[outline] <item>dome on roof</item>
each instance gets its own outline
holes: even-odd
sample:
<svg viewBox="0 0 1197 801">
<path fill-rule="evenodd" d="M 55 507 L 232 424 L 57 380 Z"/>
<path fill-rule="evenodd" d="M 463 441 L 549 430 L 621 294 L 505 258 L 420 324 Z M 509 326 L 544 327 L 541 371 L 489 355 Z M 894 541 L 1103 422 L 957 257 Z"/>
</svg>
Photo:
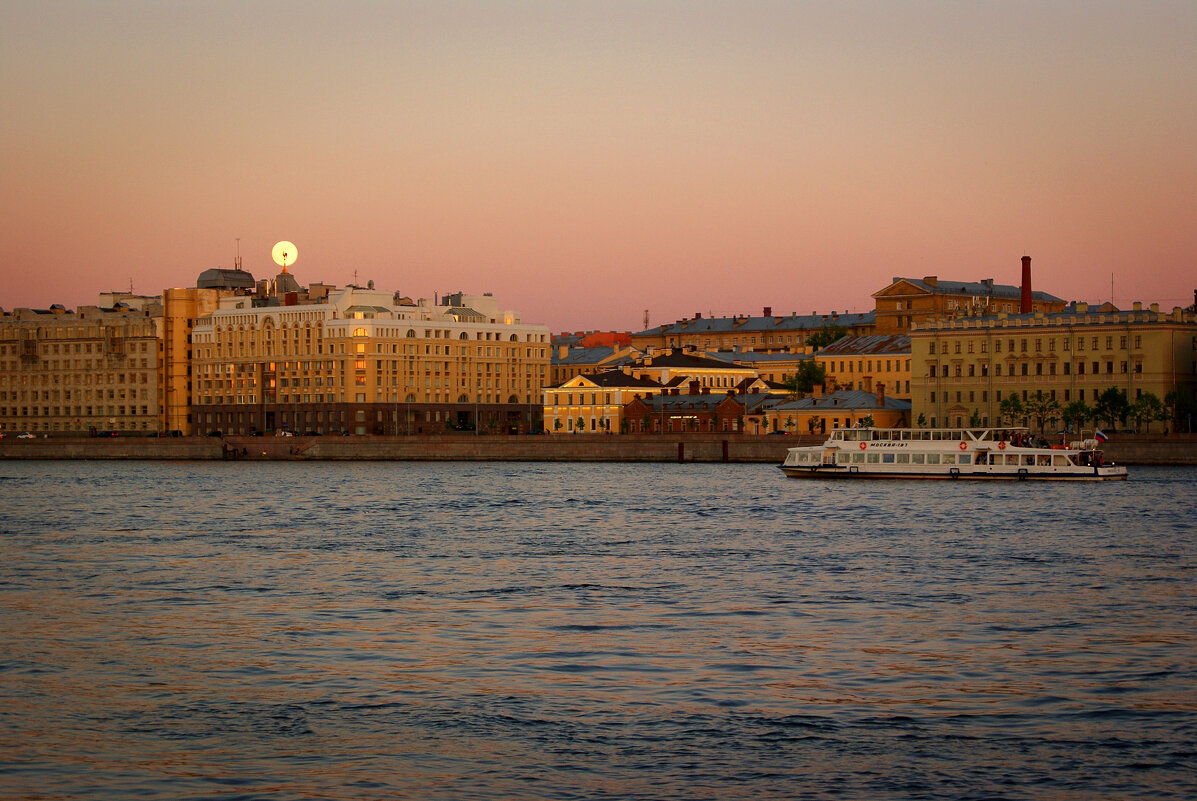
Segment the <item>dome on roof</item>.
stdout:
<svg viewBox="0 0 1197 801">
<path fill-rule="evenodd" d="M 275 277 L 275 294 L 280 295 L 292 292 L 299 292 L 301 287 L 292 274 L 290 274 L 285 268 Z"/>
<path fill-rule="evenodd" d="M 237 269 L 212 268 L 204 271 L 199 276 L 196 283 L 196 288 L 239 289 L 252 289 L 256 285 L 251 273 Z"/>
</svg>

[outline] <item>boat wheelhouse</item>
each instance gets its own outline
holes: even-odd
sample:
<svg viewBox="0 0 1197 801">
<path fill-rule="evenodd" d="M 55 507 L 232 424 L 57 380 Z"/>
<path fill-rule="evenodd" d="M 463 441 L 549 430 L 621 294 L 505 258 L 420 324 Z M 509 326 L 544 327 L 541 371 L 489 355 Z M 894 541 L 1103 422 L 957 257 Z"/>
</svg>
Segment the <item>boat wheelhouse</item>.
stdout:
<svg viewBox="0 0 1197 801">
<path fill-rule="evenodd" d="M 849 478 L 883 478 L 1057 480 L 1125 480 L 1127 468 L 1105 461 L 1098 440 L 1090 438 L 1052 446 L 1035 439 L 1024 428 L 890 429 L 861 428 L 833 430 L 822 445 L 790 448 L 780 468 L 788 477 Z"/>
</svg>

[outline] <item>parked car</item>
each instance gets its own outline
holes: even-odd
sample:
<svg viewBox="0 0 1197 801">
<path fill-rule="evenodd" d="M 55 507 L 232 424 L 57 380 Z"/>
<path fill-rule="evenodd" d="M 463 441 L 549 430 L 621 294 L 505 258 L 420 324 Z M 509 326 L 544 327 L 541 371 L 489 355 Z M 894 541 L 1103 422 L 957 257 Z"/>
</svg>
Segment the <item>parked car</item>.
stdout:
<svg viewBox="0 0 1197 801">
<path fill-rule="evenodd" d="M 17 438 L 22 439 L 36 439 L 35 435 L 29 432 L 21 433 Z"/>
</svg>

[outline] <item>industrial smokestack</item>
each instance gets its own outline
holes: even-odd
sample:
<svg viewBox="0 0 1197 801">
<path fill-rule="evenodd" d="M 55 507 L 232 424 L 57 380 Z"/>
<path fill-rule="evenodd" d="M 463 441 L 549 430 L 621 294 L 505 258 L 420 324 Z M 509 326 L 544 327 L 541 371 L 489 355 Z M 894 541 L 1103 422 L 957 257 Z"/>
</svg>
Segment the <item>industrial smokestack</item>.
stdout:
<svg viewBox="0 0 1197 801">
<path fill-rule="evenodd" d="M 1021 297 L 1020 313 L 1028 315 L 1032 310 L 1031 267 L 1030 269 L 1031 257 L 1023 255 L 1022 260 Z"/>
</svg>

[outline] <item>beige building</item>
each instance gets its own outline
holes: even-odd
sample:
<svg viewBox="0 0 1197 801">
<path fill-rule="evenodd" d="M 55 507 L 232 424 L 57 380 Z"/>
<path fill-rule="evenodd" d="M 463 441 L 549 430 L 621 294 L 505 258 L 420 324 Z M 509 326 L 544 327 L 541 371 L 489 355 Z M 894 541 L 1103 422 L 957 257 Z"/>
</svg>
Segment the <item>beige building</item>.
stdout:
<svg viewBox="0 0 1197 801">
<path fill-rule="evenodd" d="M 814 358 L 824 368 L 826 385 L 849 390 L 861 390 L 874 393 L 880 387 L 884 387 L 884 393 L 890 397 L 909 401 L 911 389 L 911 356 L 910 337 L 906 335 L 871 335 L 856 337 L 844 337 L 816 353 Z"/>
<path fill-rule="evenodd" d="M 1162 313 L 1156 303 L 1146 310 L 1136 303 L 1132 311 L 1095 310 L 1084 304 L 1072 304 L 1064 312 L 932 319 L 918 324 L 911 330 L 912 374 L 912 417 L 924 416 L 929 427 L 968 426 L 973 419 L 985 426 L 999 426 L 1001 400 L 1016 393 L 1022 401 L 1040 390 L 1062 406 L 1077 400 L 1092 406 L 1102 392 L 1112 387 L 1125 391 L 1129 403 L 1148 391 L 1162 400 L 1173 390 L 1191 400 L 1197 385 L 1197 314 L 1178 308 Z"/>
<path fill-rule="evenodd" d="M 111 432 L 147 434 L 162 430 L 159 403 L 159 330 L 162 308 L 156 299 L 140 298 L 138 303 L 113 307 L 83 306 L 72 312 L 58 305 L 44 310 L 21 308 L 0 317 L 0 431 L 42 434 Z"/>
<path fill-rule="evenodd" d="M 868 333 L 887 334 L 906 333 L 917 323 L 944 316 L 1009 314 L 1063 311 L 1066 301 L 1045 292 L 1033 291 L 1031 285 L 1031 257 L 1023 256 L 1020 285 L 997 284 L 992 277 L 974 282 L 939 279 L 937 275 L 920 278 L 894 277 L 890 285 L 874 293 L 876 329 Z"/>
<path fill-rule="evenodd" d="M 193 332 L 193 414 L 197 431 L 245 434 L 261 431 L 372 434 L 416 434 L 466 430 L 489 434 L 541 429 L 541 390 L 548 380 L 550 337 L 546 326 L 523 324 L 517 312 L 501 310 L 491 295 L 449 295 L 438 305 L 425 300 L 413 305 L 393 305 L 394 293 L 353 286 L 330 290 L 322 301 L 287 305 L 287 298 L 222 297 L 217 308 L 196 320 Z"/>
<path fill-rule="evenodd" d="M 633 375 L 630 370 L 612 370 L 594 374 L 574 376 L 559 386 L 545 388 L 543 395 L 543 418 L 545 432 L 552 434 L 577 433 L 625 433 L 623 414 L 624 406 L 635 397 L 651 397 L 665 390 L 661 383 L 645 375 Z"/>
</svg>

